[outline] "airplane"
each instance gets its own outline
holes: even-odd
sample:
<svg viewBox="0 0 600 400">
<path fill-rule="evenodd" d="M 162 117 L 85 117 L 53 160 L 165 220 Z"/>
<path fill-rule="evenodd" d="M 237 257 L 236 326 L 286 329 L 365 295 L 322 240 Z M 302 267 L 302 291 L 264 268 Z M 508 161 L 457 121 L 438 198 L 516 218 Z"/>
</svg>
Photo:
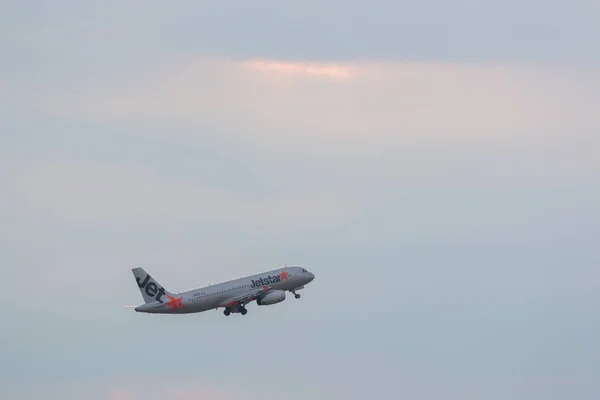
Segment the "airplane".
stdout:
<svg viewBox="0 0 600 400">
<path fill-rule="evenodd" d="M 245 316 L 247 312 L 246 305 L 255 300 L 259 306 L 273 305 L 285 301 L 286 291 L 292 292 L 297 300 L 301 296 L 295 292 L 302 289 L 315 278 L 314 274 L 299 266 L 286 266 L 284 267 L 248 276 L 175 294 L 167 290 L 141 267 L 133 268 L 132 271 L 145 303 L 138 306 L 126 306 L 136 309 L 134 311 L 155 314 L 185 314 L 202 312 L 214 309 L 224 308 L 224 315 L 228 316 L 232 313 L 239 313 Z"/>
</svg>

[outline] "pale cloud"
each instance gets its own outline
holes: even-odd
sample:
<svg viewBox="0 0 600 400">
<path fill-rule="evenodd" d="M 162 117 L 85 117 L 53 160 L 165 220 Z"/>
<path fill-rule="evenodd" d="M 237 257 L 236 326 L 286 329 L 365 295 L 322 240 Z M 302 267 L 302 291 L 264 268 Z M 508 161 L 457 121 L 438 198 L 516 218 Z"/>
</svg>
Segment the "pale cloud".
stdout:
<svg viewBox="0 0 600 400">
<path fill-rule="evenodd" d="M 226 222 L 258 227 L 275 228 L 330 225 L 351 218 L 356 210 L 357 204 L 350 199 L 332 191 L 301 193 L 288 190 L 271 197 L 266 196 L 248 197 L 191 181 L 183 181 L 158 175 L 136 165 L 108 165 L 51 160 L 43 161 L 15 170 L 8 187 L 16 208 L 38 211 L 48 215 L 71 219 L 98 222 L 122 221 L 147 222 L 205 221 Z"/>
<path fill-rule="evenodd" d="M 235 393 L 235 390 L 228 391 L 218 390 L 208 385 L 195 382 L 195 379 L 174 379 L 170 380 L 153 377 L 152 382 L 144 378 L 130 378 L 130 383 L 124 383 L 126 389 L 120 389 L 114 390 L 109 393 L 108 400 L 131 400 L 144 399 L 151 400 L 155 399 L 174 400 L 232 400 L 241 396 L 245 398 L 251 398 L 248 393 Z M 95 384 L 106 385 L 110 385 L 115 383 L 109 382 L 98 382 Z"/>
<path fill-rule="evenodd" d="M 146 127 L 155 124 L 169 126 L 167 131 L 139 128 L 125 130 L 132 135 L 169 135 L 175 140 L 218 140 L 227 148 L 240 145 L 254 158 L 295 164 L 317 183 L 296 186 L 299 190 L 285 189 L 272 196 L 241 196 L 235 191 L 197 181 L 174 180 L 132 163 L 119 165 L 40 160 L 1 178 L 14 183 L 15 205 L 73 219 L 148 221 L 196 220 L 240 223 L 275 228 L 292 225 L 321 226 L 336 224 L 356 216 L 369 197 L 368 187 L 460 186 L 464 184 L 494 187 L 522 185 L 555 185 L 557 181 L 597 181 L 600 159 L 597 155 L 600 138 L 592 133 L 600 129 L 600 75 L 596 71 L 526 66 L 473 65 L 424 62 L 351 62 L 339 63 L 283 62 L 275 60 L 229 60 L 209 57 L 189 58 L 183 57 L 128 71 L 116 76 L 93 76 L 86 82 L 76 82 L 62 93 L 47 92 L 35 103 L 45 111 L 70 118 Z"/>
<path fill-rule="evenodd" d="M 243 62 L 242 66 L 267 73 L 274 73 L 279 75 L 296 77 L 304 75 L 321 77 L 336 80 L 348 80 L 354 73 L 354 68 L 349 66 L 337 65 L 329 65 L 322 63 L 304 63 L 282 62 L 267 60 L 258 60 Z"/>
<path fill-rule="evenodd" d="M 163 60 L 109 76 L 91 76 L 85 81 L 76 81 L 67 89 L 34 97 L 42 111 L 70 119 L 91 120 L 122 127 L 128 135 L 160 135 L 161 139 L 194 143 L 217 142 L 225 149 L 244 149 L 243 154 L 259 163 L 291 164 L 306 171 L 304 179 L 335 183 L 336 188 L 296 193 L 285 193 L 281 197 L 257 200 L 244 198 L 197 183 L 175 183 L 157 180 L 148 172 L 123 172 L 109 168 L 100 173 L 85 167 L 96 183 L 71 166 L 38 167 L 26 172 L 21 189 L 30 205 L 50 204 L 68 214 L 120 215 L 130 218 L 152 215 L 155 220 L 185 214 L 218 216 L 217 220 L 243 220 L 262 224 L 343 220 L 353 213 L 375 183 L 382 187 L 458 187 L 464 184 L 496 188 L 510 186 L 554 186 L 559 182 L 597 182 L 600 163 L 598 155 L 600 119 L 600 72 L 594 69 L 524 65 L 501 65 L 382 61 L 314 63 L 256 59 L 238 61 L 212 57 L 182 57 Z M 55 185 L 48 182 L 48 173 L 56 169 L 59 178 Z M 90 204 L 105 195 L 98 210 Z M 48 186 L 40 192 L 36 190 L 33 181 Z M 354 186 L 351 193 L 342 192 L 345 186 Z"/>
<path fill-rule="evenodd" d="M 296 225 L 316 227 L 336 224 L 359 215 L 375 193 L 368 190 L 377 186 L 378 195 L 388 196 L 389 188 L 484 186 L 492 188 L 539 185 L 552 186 L 559 182 L 597 182 L 600 163 L 597 150 L 600 140 L 594 133 L 600 128 L 600 74 L 593 70 L 561 68 L 387 61 L 322 63 L 267 60 L 230 60 L 207 57 L 182 57 L 140 67 L 115 76 L 93 76 L 86 82 L 75 82 L 62 93 L 48 92 L 35 98 L 43 111 L 73 119 L 96 120 L 135 128 L 124 130 L 131 135 L 167 135 L 174 140 L 219 140 L 226 149 L 241 146 L 252 159 L 290 163 L 304 171 L 304 182 L 295 182 L 296 189 L 284 189 L 274 196 L 245 195 L 200 181 L 183 180 L 157 175 L 135 163 L 118 165 L 42 160 L 9 173 L 2 179 L 13 182 L 15 205 L 77 220 L 177 221 L 184 220 L 231 222 L 274 228 Z M 169 126 L 168 130 L 152 129 L 153 124 Z"/>
<path fill-rule="evenodd" d="M 174 392 L 174 399 L 181 400 L 224 400 L 224 397 L 220 396 L 216 396 L 209 391 L 205 390 L 188 390 L 190 391 L 182 390 L 178 390 Z"/>
<path fill-rule="evenodd" d="M 560 132 L 600 128 L 600 92 L 598 71 L 528 66 L 477 65 L 425 62 L 369 62 L 317 64 L 306 62 L 282 62 L 274 60 L 254 60 L 236 61 L 205 57 L 181 58 L 154 66 L 146 66 L 118 77 L 95 77 L 86 83 L 75 83 L 70 91 L 48 94 L 37 102 L 45 111 L 77 119 L 93 119 L 117 122 L 132 121 L 156 122 L 167 121 L 174 127 L 170 134 L 207 137 L 217 135 L 199 127 L 205 124 L 232 132 L 229 139 L 249 141 L 271 155 L 295 151 L 299 148 L 320 148 L 328 151 L 359 150 L 374 143 L 469 140 L 502 142 L 506 140 L 539 141 Z M 177 122 L 195 125 L 198 129 L 177 129 Z"/>
<path fill-rule="evenodd" d="M 111 391 L 108 395 L 108 400 L 134 400 L 137 398 L 134 393 L 128 390 L 113 390 L 115 391 Z"/>
<path fill-rule="evenodd" d="M 85 379 L 80 381 L 38 382 L 32 387 L 18 387 L 8 384 L 5 393 L 11 399 L 21 399 L 46 398 L 66 400 L 77 400 L 81 399 L 98 400 L 229 400 L 240 398 L 253 399 L 249 393 L 239 392 L 235 390 L 216 390 L 213 385 L 198 383 L 198 378 L 176 379 L 170 379 L 156 376 L 148 377 L 133 376 L 126 379 L 122 378 L 100 379 Z"/>
</svg>

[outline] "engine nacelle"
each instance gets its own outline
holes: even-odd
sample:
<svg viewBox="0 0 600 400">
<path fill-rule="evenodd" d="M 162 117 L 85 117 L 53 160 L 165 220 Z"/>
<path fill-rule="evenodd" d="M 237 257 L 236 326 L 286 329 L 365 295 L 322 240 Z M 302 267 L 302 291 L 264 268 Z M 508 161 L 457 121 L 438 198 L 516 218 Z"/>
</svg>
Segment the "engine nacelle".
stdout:
<svg viewBox="0 0 600 400">
<path fill-rule="evenodd" d="M 262 298 L 257 299 L 257 303 L 259 306 L 264 305 L 270 305 L 278 303 L 284 301 L 286 296 L 285 291 L 280 290 L 276 290 L 268 293 L 261 297 Z"/>
</svg>

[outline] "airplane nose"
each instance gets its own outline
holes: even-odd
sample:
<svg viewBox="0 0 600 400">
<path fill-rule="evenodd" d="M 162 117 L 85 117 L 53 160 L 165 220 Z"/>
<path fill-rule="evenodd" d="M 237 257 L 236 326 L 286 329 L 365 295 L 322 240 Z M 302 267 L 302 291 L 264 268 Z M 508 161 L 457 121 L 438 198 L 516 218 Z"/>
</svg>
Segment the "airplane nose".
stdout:
<svg viewBox="0 0 600 400">
<path fill-rule="evenodd" d="M 308 275 L 308 281 L 310 282 L 314 280 L 315 276 L 313 273 L 309 272 Z"/>
</svg>

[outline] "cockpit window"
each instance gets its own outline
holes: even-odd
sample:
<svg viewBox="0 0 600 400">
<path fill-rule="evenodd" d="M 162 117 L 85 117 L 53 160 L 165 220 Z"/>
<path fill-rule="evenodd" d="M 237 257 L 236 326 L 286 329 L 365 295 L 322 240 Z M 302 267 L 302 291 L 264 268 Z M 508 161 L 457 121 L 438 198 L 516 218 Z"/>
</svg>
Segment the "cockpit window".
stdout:
<svg viewBox="0 0 600 400">
<path fill-rule="evenodd" d="M 306 273 L 308 271 L 305 269 L 301 269 L 303 270 L 301 271 Z"/>
</svg>

